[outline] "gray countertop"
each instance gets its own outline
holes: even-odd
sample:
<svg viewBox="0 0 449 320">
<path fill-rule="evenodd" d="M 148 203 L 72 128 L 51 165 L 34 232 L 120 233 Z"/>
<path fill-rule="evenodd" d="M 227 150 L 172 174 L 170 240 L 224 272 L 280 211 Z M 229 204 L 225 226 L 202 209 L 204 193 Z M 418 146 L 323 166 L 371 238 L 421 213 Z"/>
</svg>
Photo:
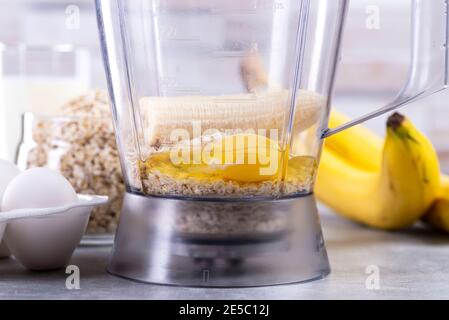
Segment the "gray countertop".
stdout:
<svg viewBox="0 0 449 320">
<path fill-rule="evenodd" d="M 108 274 L 104 271 L 111 247 L 81 247 L 77 249 L 70 263 L 80 267 L 80 290 L 67 290 L 65 284 L 67 275 L 64 270 L 49 272 L 31 272 L 24 269 L 12 259 L 0 260 L 0 299 L 193 299 L 384 299 L 395 299 L 442 298 L 449 299 L 449 236 L 439 234 L 419 226 L 407 231 L 392 233 L 372 230 L 347 221 L 321 208 L 321 219 L 332 269 L 332 273 L 325 279 L 303 284 L 277 286 L 268 288 L 211 289 L 199 288 L 184 288 L 144 284 L 122 279 Z M 373 288 L 371 280 L 378 274 L 380 289 Z"/>
</svg>

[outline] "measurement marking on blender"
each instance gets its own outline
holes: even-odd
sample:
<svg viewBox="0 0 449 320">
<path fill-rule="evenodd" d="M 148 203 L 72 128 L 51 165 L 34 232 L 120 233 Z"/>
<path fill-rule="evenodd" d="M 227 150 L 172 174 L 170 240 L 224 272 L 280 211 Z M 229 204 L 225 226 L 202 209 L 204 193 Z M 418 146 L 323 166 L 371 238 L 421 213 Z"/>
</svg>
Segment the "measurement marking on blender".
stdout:
<svg viewBox="0 0 449 320">
<path fill-rule="evenodd" d="M 244 57 L 249 53 L 246 51 L 226 51 L 222 50 L 224 51 L 212 51 L 210 54 L 211 57 L 216 58 L 237 58 Z"/>
<path fill-rule="evenodd" d="M 200 95 L 201 93 L 201 89 L 196 87 L 170 87 L 172 88 L 167 88 L 167 90 L 172 92 L 172 93 L 188 95 Z"/>
<path fill-rule="evenodd" d="M 249 15 L 256 14 L 257 12 L 257 8 L 240 9 L 236 8 L 232 9 L 232 8 L 227 9 L 213 8 L 209 10 L 209 14 L 214 15 L 234 15 L 238 14 Z"/>
<path fill-rule="evenodd" d="M 173 41 L 188 42 L 193 42 L 202 40 L 198 37 L 167 37 L 162 40 L 169 41 Z"/>
<path fill-rule="evenodd" d="M 285 5 L 281 1 L 277 1 L 255 0 L 253 3 L 252 7 L 244 8 L 212 8 L 207 12 L 212 15 L 234 15 L 238 14 L 247 15 L 252 15 L 263 12 L 275 12 L 279 10 L 285 9 Z"/>
</svg>

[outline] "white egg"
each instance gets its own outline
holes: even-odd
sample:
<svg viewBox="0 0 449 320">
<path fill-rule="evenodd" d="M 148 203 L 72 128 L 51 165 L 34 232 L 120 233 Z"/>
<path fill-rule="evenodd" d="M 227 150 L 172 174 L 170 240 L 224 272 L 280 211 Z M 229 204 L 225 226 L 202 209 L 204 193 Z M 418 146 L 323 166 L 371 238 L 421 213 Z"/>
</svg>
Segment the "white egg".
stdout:
<svg viewBox="0 0 449 320">
<path fill-rule="evenodd" d="M 0 204 L 1 206 L 1 201 L 3 197 L 3 194 L 10 181 L 20 173 L 20 171 L 12 162 L 5 160 L 0 159 Z"/>
<path fill-rule="evenodd" d="M 5 239 L 8 247 L 16 260 L 29 269 L 36 270 L 48 270 L 63 267 L 68 263 L 86 228 L 90 213 L 83 208 L 74 208 L 60 215 L 31 218 L 10 221 L 6 230 Z M 22 172 L 11 181 L 5 191 L 2 204 L 3 210 L 49 208 L 62 206 L 79 202 L 78 197 L 70 183 L 60 173 L 44 168 L 34 168 Z"/>
<path fill-rule="evenodd" d="M 1 209 L 5 211 L 24 208 L 46 208 L 66 205 L 76 202 L 78 199 L 75 191 L 67 179 L 57 172 L 46 168 L 33 168 L 22 172 L 11 180 L 4 192 Z"/>
</svg>

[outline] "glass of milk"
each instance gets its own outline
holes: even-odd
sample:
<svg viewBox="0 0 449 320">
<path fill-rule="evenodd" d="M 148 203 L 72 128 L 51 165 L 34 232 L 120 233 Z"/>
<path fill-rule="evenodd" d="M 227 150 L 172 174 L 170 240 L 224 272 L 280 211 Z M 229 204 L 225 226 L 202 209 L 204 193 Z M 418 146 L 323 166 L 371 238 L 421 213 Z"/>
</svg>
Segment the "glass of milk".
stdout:
<svg viewBox="0 0 449 320">
<path fill-rule="evenodd" d="M 0 158 L 7 159 L 14 161 L 16 149 L 21 137 L 21 117 L 24 112 L 30 112 L 47 115 L 54 115 L 60 107 L 71 99 L 86 92 L 90 86 L 90 58 L 88 50 L 83 48 L 76 48 L 70 45 L 40 46 L 28 46 L 24 44 L 9 46 L 0 44 Z"/>
</svg>

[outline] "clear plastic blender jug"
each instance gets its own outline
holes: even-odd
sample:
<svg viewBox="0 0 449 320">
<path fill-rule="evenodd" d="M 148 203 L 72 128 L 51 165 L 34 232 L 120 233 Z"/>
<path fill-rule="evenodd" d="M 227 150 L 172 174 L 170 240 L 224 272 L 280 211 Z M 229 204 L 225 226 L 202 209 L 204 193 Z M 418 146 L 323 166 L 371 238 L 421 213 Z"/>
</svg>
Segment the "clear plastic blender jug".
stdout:
<svg viewBox="0 0 449 320">
<path fill-rule="evenodd" d="M 414 36 L 409 81 L 395 100 L 383 108 L 332 131 L 327 128 L 330 101 L 348 1 L 342 0 L 194 0 L 190 1 L 168 0 L 96 0 L 97 15 L 118 143 L 127 192 L 113 252 L 108 270 L 115 274 L 148 282 L 202 286 L 247 286 L 296 282 L 320 278 L 330 272 L 312 191 L 323 138 L 350 126 L 443 89 L 447 83 L 447 1 L 412 1 Z"/>
</svg>

